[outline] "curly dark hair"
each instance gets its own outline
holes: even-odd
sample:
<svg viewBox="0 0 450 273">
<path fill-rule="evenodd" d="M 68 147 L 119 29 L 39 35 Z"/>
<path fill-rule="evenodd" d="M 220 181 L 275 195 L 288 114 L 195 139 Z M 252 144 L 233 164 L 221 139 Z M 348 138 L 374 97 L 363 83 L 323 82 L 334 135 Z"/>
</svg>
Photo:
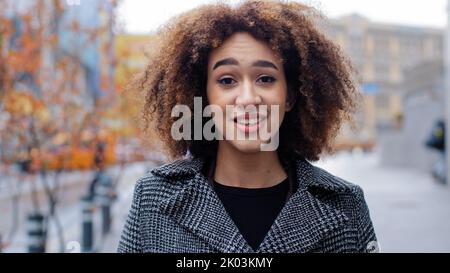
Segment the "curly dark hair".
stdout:
<svg viewBox="0 0 450 273">
<path fill-rule="evenodd" d="M 177 119 L 170 116 L 173 106 L 181 104 L 193 108 L 194 96 L 203 97 L 204 107 L 208 104 L 206 94 L 207 70 L 209 53 L 220 45 L 235 32 L 247 32 L 257 39 L 268 43 L 271 48 L 282 57 L 288 88 L 288 98 L 295 103 L 293 109 L 287 113 L 280 129 L 280 143 L 278 152 L 286 156 L 299 156 L 315 162 L 323 152 L 331 152 L 334 140 L 344 121 L 351 121 L 356 108 L 359 95 L 354 83 L 354 70 L 350 62 L 337 45 L 325 37 L 317 25 L 324 18 L 316 9 L 299 3 L 283 1 L 253 1 L 242 1 L 237 7 L 222 3 L 204 5 L 176 17 L 159 29 L 149 52 L 149 62 L 145 70 L 137 79 L 134 86 L 145 93 L 145 104 L 142 112 L 145 130 L 150 131 L 156 130 L 172 158 L 183 157 L 189 152 L 192 156 L 205 158 L 216 154 L 218 141 L 194 140 L 174 140 L 171 135 L 171 126 Z"/>
</svg>

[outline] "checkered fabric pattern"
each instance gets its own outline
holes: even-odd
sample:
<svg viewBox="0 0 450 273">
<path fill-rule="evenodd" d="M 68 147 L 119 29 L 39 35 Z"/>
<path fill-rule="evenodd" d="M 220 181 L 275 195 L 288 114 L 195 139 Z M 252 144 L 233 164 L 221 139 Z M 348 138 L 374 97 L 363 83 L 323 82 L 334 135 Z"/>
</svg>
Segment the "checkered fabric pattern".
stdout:
<svg viewBox="0 0 450 273">
<path fill-rule="evenodd" d="M 201 171 L 205 163 L 204 159 L 184 159 L 156 168 L 137 181 L 131 206 L 118 247 L 118 252 L 204 253 L 209 252 L 232 253 L 292 253 L 315 252 L 373 252 L 378 250 L 374 229 L 362 189 L 313 165 L 303 158 L 292 160 L 298 184 L 298 189 L 285 205 L 258 249 L 254 251 L 245 240 L 230 217 L 213 189 Z"/>
</svg>

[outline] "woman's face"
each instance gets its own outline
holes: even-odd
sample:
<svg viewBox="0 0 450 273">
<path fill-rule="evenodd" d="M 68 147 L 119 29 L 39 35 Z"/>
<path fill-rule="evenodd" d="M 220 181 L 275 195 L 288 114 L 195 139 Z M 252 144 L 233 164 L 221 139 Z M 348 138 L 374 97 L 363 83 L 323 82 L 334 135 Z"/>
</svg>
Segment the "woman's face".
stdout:
<svg viewBox="0 0 450 273">
<path fill-rule="evenodd" d="M 287 103 L 287 85 L 282 62 L 276 53 L 266 43 L 256 39 L 248 33 L 235 33 L 224 42 L 222 46 L 214 50 L 209 56 L 208 65 L 207 95 L 210 105 L 218 105 L 225 115 L 217 115 L 213 117 L 216 128 L 228 144 L 240 151 L 250 153 L 261 151 L 261 144 L 270 142 L 266 135 L 262 137 L 262 131 L 269 132 L 272 139 L 277 133 L 286 112 L 291 108 Z M 227 108 L 233 107 L 234 111 L 227 113 Z M 260 106 L 267 106 L 267 110 Z"/>
</svg>

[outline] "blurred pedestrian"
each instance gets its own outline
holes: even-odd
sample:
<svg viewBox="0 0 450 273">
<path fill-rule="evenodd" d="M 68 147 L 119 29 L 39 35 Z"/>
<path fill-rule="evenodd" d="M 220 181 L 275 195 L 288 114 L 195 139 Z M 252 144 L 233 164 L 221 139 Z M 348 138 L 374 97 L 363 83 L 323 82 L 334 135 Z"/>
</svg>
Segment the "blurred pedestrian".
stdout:
<svg viewBox="0 0 450 273">
<path fill-rule="evenodd" d="M 94 177 L 89 186 L 88 195 L 89 196 L 91 200 L 93 200 L 95 196 L 96 187 L 97 185 L 100 181 L 102 177 L 104 171 L 105 163 L 105 143 L 101 141 L 99 141 L 95 144 L 94 153 L 94 161 L 93 159 L 94 165 Z"/>
<path fill-rule="evenodd" d="M 433 166 L 432 170 L 432 174 L 436 181 L 443 183 L 447 183 L 447 175 L 446 152 L 446 148 L 445 121 L 442 119 L 438 119 L 433 126 L 432 130 L 425 144 L 427 147 L 437 152 L 438 152 L 439 158 L 437 162 Z"/>
<path fill-rule="evenodd" d="M 31 165 L 32 161 L 31 156 L 31 152 L 32 148 L 29 146 L 27 146 L 26 150 L 18 153 L 18 158 L 16 162 L 17 165 L 19 170 L 20 174 L 25 175 L 30 174 L 31 170 Z"/>
</svg>

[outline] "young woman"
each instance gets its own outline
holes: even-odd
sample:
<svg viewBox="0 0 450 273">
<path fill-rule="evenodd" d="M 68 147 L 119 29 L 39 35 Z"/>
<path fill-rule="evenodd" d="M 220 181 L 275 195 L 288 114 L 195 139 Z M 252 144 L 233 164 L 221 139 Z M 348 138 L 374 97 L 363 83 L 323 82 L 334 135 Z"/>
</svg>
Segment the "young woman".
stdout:
<svg viewBox="0 0 450 273">
<path fill-rule="evenodd" d="M 148 66 L 139 82 L 139 87 L 146 95 L 144 113 L 147 129 L 155 129 L 176 161 L 153 170 L 137 182 L 131 209 L 118 248 L 119 252 L 361 252 L 377 250 L 375 233 L 361 188 L 312 165 L 308 161 L 316 161 L 323 152 L 331 151 L 332 143 L 342 123 L 350 118 L 354 111 L 358 95 L 353 84 L 351 67 L 336 45 L 325 37 L 317 28 L 317 20 L 320 16 L 314 9 L 299 3 L 268 1 L 247 1 L 237 6 L 215 4 L 203 6 L 181 15 L 159 31 Z M 181 105 L 186 106 L 193 114 L 183 126 L 183 131 L 200 119 L 201 131 L 212 119 L 216 134 L 223 137 L 212 139 L 194 137 L 199 129 L 187 130 L 189 138 L 174 138 L 174 125 L 179 119 L 173 117 L 173 109 Z M 213 105 L 225 115 L 212 114 L 213 118 L 197 117 L 204 112 L 195 109 L 195 98 L 201 98 L 201 108 Z M 269 138 L 263 139 L 259 133 L 264 127 L 270 129 Z M 272 149 L 263 149 L 264 145 L 272 141 Z M 260 111 L 261 106 L 267 106 L 267 111 Z M 249 138 L 236 138 L 237 133 Z M 225 111 L 230 105 L 234 111 Z M 256 139 L 247 137 L 256 133 Z"/>
</svg>

